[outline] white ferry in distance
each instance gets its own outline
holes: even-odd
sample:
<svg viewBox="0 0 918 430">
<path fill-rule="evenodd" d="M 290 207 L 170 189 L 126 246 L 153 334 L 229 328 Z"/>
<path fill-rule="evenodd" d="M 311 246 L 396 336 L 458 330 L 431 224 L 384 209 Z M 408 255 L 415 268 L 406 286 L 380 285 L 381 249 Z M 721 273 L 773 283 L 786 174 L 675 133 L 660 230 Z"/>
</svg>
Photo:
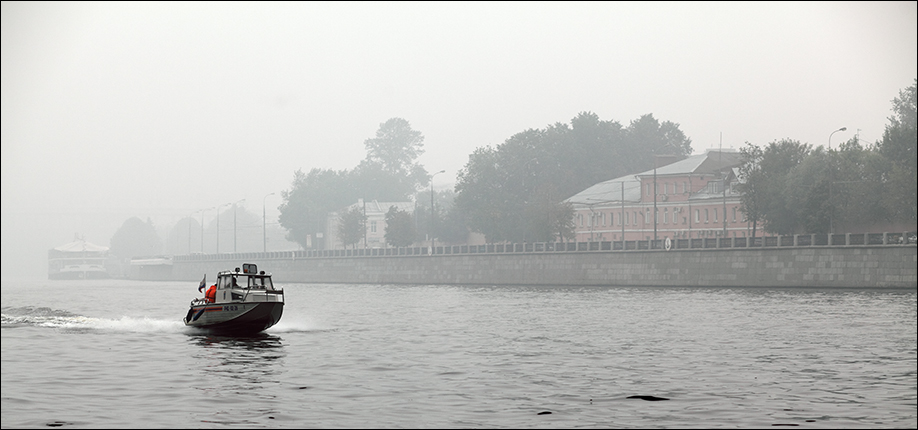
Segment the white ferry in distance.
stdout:
<svg viewBox="0 0 918 430">
<path fill-rule="evenodd" d="M 204 298 L 197 298 L 192 300 L 188 311 L 183 320 L 186 326 L 199 328 L 220 334 L 241 335 L 258 333 L 276 324 L 282 316 L 284 303 L 284 291 L 274 287 L 270 273 L 258 272 L 256 264 L 243 264 L 242 271 L 237 268 L 233 271 L 222 271 L 218 273 L 216 283 L 208 287 L 205 276 L 198 289 L 208 288 Z"/>
<path fill-rule="evenodd" d="M 110 259 L 109 248 L 89 243 L 82 237 L 77 234 L 74 241 L 52 249 L 48 251 L 48 278 L 53 280 L 62 279 L 102 279 L 109 278 L 110 274 L 107 268 Z"/>
</svg>

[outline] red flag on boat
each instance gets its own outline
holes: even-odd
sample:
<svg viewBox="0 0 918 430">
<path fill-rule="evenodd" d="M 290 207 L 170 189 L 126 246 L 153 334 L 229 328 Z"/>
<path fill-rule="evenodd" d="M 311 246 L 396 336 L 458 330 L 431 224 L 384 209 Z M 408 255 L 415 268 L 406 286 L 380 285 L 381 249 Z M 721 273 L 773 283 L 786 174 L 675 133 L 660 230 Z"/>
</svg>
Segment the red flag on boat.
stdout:
<svg viewBox="0 0 918 430">
<path fill-rule="evenodd" d="M 202 292 L 204 287 L 206 286 L 206 273 L 203 278 L 199 285 L 199 292 Z"/>
</svg>

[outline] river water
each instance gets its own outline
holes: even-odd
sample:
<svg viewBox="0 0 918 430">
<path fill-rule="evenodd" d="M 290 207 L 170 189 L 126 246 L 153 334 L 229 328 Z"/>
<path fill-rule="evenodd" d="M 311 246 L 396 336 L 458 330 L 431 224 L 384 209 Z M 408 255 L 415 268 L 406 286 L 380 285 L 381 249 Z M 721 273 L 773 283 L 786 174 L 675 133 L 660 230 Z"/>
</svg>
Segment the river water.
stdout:
<svg viewBox="0 0 918 430">
<path fill-rule="evenodd" d="M 503 428 L 609 427 L 614 428 L 753 428 L 777 426 L 808 428 L 914 428 L 918 425 L 916 363 L 916 290 L 812 290 L 766 289 L 522 287 L 284 284 L 287 303 L 281 322 L 261 336 L 246 338 L 215 337 L 184 327 L 181 320 L 197 290 L 196 282 L 3 280 L 2 287 L 2 427 L 110 428 L 115 427 L 226 428 L 230 427 Z M 630 396 L 653 396 L 669 400 L 650 401 Z"/>
</svg>

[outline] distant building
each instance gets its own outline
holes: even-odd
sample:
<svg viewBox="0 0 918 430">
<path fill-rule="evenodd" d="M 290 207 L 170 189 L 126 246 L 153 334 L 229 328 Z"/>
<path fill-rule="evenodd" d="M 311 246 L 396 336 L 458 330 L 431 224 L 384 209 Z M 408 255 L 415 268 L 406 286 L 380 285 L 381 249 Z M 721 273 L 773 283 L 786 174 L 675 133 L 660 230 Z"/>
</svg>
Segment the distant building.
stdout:
<svg viewBox="0 0 918 430">
<path fill-rule="evenodd" d="M 335 212 L 329 213 L 327 218 L 326 239 L 326 245 L 328 249 L 341 249 L 345 247 L 338 236 L 339 216 L 355 207 L 363 210 L 367 218 L 365 236 L 356 246 L 362 248 L 386 248 L 385 236 L 386 226 L 385 215 L 393 205 L 399 210 L 414 214 L 415 202 L 379 202 L 375 200 L 365 202 L 362 198 L 358 202 Z"/>
<path fill-rule="evenodd" d="M 690 238 L 751 237 L 752 226 L 741 211 L 740 194 L 736 189 L 738 168 L 741 164 L 740 154 L 736 151 L 710 150 L 706 153 L 669 162 L 654 169 L 605 181 L 592 186 L 568 199 L 575 209 L 574 220 L 576 242 Z M 765 236 L 760 224 L 756 236 Z"/>
<path fill-rule="evenodd" d="M 115 260 L 110 257 L 109 248 L 90 243 L 77 235 L 74 241 L 52 249 L 48 251 L 48 279 L 98 279 L 112 277 L 107 268 Z"/>
<path fill-rule="evenodd" d="M 173 256 L 169 255 L 157 255 L 153 256 L 135 257 L 130 260 L 129 278 L 136 280 L 168 280 L 172 279 Z"/>
</svg>

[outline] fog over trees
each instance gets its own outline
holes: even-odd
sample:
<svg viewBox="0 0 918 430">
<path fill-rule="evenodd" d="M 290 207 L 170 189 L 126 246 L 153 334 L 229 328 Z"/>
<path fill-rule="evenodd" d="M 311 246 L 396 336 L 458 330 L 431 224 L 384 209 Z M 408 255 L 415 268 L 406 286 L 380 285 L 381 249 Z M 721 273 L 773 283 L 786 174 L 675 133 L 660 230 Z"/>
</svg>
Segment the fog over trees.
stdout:
<svg viewBox="0 0 918 430">
<path fill-rule="evenodd" d="M 366 224 L 367 218 L 362 207 L 354 206 L 339 215 L 338 234 L 345 247 L 349 245 L 356 248 L 357 243 L 366 236 Z"/>
<path fill-rule="evenodd" d="M 421 132 L 412 129 L 409 122 L 401 118 L 392 118 L 379 125 L 375 137 L 367 139 L 364 143 L 368 155 L 353 169 L 336 170 L 314 168 L 306 175 L 300 170 L 296 171 L 290 188 L 281 192 L 283 202 L 280 206 L 279 222 L 288 232 L 288 239 L 300 244 L 304 248 L 309 247 L 310 237 L 315 240 L 319 234 L 325 234 L 327 215 L 352 204 L 360 199 L 386 201 L 409 201 L 415 193 L 430 182 L 425 169 L 417 163 L 417 157 L 423 153 L 423 136 Z"/>
<path fill-rule="evenodd" d="M 667 120 L 688 138 L 695 153 L 715 148 L 738 149 L 747 141 L 760 146 L 787 138 L 818 149 L 836 129 L 834 149 L 856 134 L 863 149 L 877 142 L 901 140 L 899 126 L 885 132 L 891 99 L 913 81 L 917 67 L 916 2 L 779 2 L 696 3 L 564 2 L 512 3 L 227 3 L 3 2 L 3 60 L 2 254 L 5 265 L 27 273 L 44 273 L 48 250 L 66 243 L 76 234 L 105 247 L 127 218 L 151 219 L 163 244 L 162 253 L 213 252 L 239 250 L 290 250 L 319 245 L 330 213 L 374 195 L 379 201 L 414 200 L 418 242 L 432 235 L 441 243 L 464 243 L 471 231 L 487 231 L 490 236 L 529 241 L 564 236 L 559 214 L 533 219 L 530 213 L 595 180 L 592 163 L 608 163 L 609 173 L 649 166 L 654 151 L 629 153 L 621 146 L 614 161 L 602 155 L 602 140 L 570 146 L 550 157 L 523 153 L 502 187 L 518 187 L 496 211 L 517 218 L 514 225 L 498 225 L 504 218 L 479 212 L 455 187 L 460 170 L 472 180 L 481 161 L 509 140 L 589 139 L 589 135 L 640 134 L 644 120 L 650 133 L 665 133 Z M 914 180 L 907 164 L 892 164 L 883 184 L 907 189 Z M 258 218 L 232 228 L 226 203 L 244 199 L 240 206 Z M 909 211 L 914 205 L 891 196 L 883 211 Z M 533 182 L 531 175 L 544 170 L 554 183 Z M 887 160 L 914 160 L 913 154 L 892 155 L 881 149 Z M 447 187 L 467 211 L 448 205 Z M 581 166 L 582 151 L 598 154 Z M 281 204 L 292 209 L 278 222 Z M 430 211 L 431 181 L 436 203 Z"/>
<path fill-rule="evenodd" d="M 380 124 L 375 136 L 364 141 L 367 157 L 351 170 L 313 169 L 308 173 L 296 170 L 290 189 L 281 191 L 280 222 L 288 238 L 304 248 L 324 246 L 318 238 L 325 232 L 328 213 L 337 212 L 361 199 L 385 201 L 415 201 L 414 214 L 393 209 L 387 213 L 386 244 L 398 247 L 433 238 L 445 243 L 465 243 L 470 232 L 482 233 L 489 242 L 556 241 L 573 237 L 572 208 L 564 199 L 598 182 L 651 168 L 657 155 L 690 155 L 693 144 L 676 123 L 658 120 L 649 113 L 624 126 L 614 120 L 603 120 L 591 112 L 581 112 L 569 122 L 518 132 L 499 145 L 478 147 L 458 175 L 454 190 L 430 190 L 430 175 L 416 160 L 423 152 L 424 135 L 403 118 L 392 118 Z M 771 234 L 823 233 L 880 224 L 893 226 L 914 225 L 916 218 L 916 81 L 892 100 L 892 115 L 881 140 L 873 143 L 861 141 L 857 135 L 831 149 L 785 138 L 761 146 L 748 142 L 740 149 L 744 162 L 739 171 L 743 210 L 755 233 L 760 228 Z M 201 224 L 193 217 L 185 217 L 171 227 L 167 241 L 169 253 L 250 251 L 259 249 L 252 230 L 265 227 L 264 220 L 239 205 L 226 204 L 204 229 L 202 242 Z M 163 244 L 150 220 L 128 219 L 111 239 L 111 252 L 122 259 L 163 253 Z M 341 212 L 337 234 L 345 245 L 355 247 L 365 234 L 366 218 L 360 207 Z"/>
<path fill-rule="evenodd" d="M 745 162 L 740 170 L 743 210 L 750 221 L 762 222 L 765 232 L 780 234 L 798 234 L 861 231 L 871 226 L 882 225 L 894 229 L 906 229 L 916 223 L 916 197 L 918 193 L 916 165 L 916 149 L 918 142 L 916 127 L 916 82 L 903 90 L 892 101 L 892 113 L 881 142 L 862 142 L 856 135 L 836 148 L 817 147 L 791 139 L 781 139 L 762 146 L 747 142 L 741 151 Z"/>
<path fill-rule="evenodd" d="M 130 259 L 134 257 L 149 256 L 160 254 L 162 251 L 162 241 L 157 233 L 152 221 L 148 218 L 146 222 L 137 217 L 131 217 L 124 222 L 111 238 L 110 252 L 121 259 Z"/>
<path fill-rule="evenodd" d="M 306 247 L 324 231 L 327 214 L 352 204 L 359 199 L 386 201 L 414 201 L 419 205 L 412 224 L 422 236 L 428 233 L 447 242 L 465 242 L 469 232 L 483 233 L 489 241 L 546 241 L 566 238 L 572 236 L 572 207 L 562 202 L 568 197 L 595 183 L 652 166 L 654 154 L 687 155 L 692 152 L 691 141 L 674 122 L 657 120 L 652 114 L 643 115 L 625 127 L 613 120 L 601 120 L 595 113 L 582 112 L 568 124 L 559 122 L 542 129 L 531 129 L 515 134 L 498 146 L 478 148 L 458 175 L 455 191 L 455 204 L 450 205 L 450 199 L 442 199 L 432 214 L 423 188 L 431 181 L 426 169 L 415 161 L 423 152 L 423 135 L 402 118 L 392 118 L 381 124 L 375 136 L 364 141 L 368 156 L 352 170 L 313 169 L 307 174 L 296 171 L 290 189 L 282 192 L 280 223 L 288 230 L 288 238 Z M 357 221 L 343 215 L 341 220 L 349 222 L 340 233 L 346 244 L 354 244 L 349 233 Z M 407 234 L 402 232 L 394 242 L 405 243 Z"/>
<path fill-rule="evenodd" d="M 679 128 L 679 124 L 668 121 L 661 122 L 648 113 L 624 126 L 614 120 L 602 120 L 593 112 L 582 112 L 567 124 L 558 122 L 543 129 L 531 129 L 515 134 L 496 147 L 479 147 L 469 158 L 469 163 L 458 173 L 454 219 L 465 221 L 470 230 L 484 234 L 487 241 L 496 242 L 552 241 L 570 238 L 573 230 L 573 209 L 562 201 L 567 198 L 598 182 L 652 168 L 654 155 L 688 155 L 692 152 L 691 141 Z"/>
<path fill-rule="evenodd" d="M 408 212 L 398 209 L 394 206 L 390 207 L 385 216 L 386 223 L 385 240 L 388 245 L 399 247 L 403 247 L 411 245 L 415 240 L 417 236 L 414 219 Z"/>
</svg>

